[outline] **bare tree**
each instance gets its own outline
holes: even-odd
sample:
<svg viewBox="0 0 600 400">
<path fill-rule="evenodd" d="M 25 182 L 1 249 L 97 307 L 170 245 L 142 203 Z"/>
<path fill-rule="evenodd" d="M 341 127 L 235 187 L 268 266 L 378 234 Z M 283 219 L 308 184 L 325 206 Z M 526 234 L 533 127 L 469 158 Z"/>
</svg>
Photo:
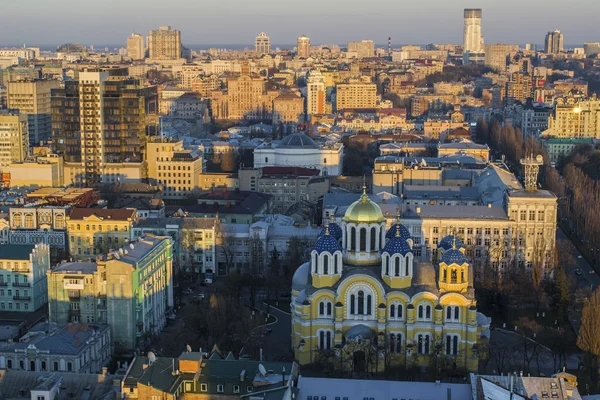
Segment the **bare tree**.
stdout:
<svg viewBox="0 0 600 400">
<path fill-rule="evenodd" d="M 577 340 L 577 346 L 582 350 L 586 352 L 588 356 L 587 359 L 592 371 L 592 375 L 593 381 L 597 381 L 598 373 L 598 369 L 600 358 L 600 289 L 596 289 L 590 297 L 585 302 L 582 312 L 581 324 Z"/>
</svg>

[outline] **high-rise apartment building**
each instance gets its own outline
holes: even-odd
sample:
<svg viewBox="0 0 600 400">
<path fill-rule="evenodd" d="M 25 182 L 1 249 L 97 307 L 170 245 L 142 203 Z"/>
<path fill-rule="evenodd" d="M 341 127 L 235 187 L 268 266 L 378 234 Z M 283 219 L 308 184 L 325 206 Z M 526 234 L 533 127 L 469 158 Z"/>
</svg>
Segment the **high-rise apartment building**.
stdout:
<svg viewBox="0 0 600 400">
<path fill-rule="evenodd" d="M 377 104 L 377 88 L 375 83 L 360 82 L 351 82 L 347 83 L 343 83 L 336 85 L 336 102 L 337 110 L 350 109 L 359 109 L 376 108 Z"/>
<path fill-rule="evenodd" d="M 463 64 L 475 64 L 480 65 L 484 63 L 484 47 L 481 27 L 482 9 L 476 8 L 478 9 L 464 9 L 464 20 L 463 43 Z"/>
<path fill-rule="evenodd" d="M 584 52 L 586 57 L 587 57 L 600 54 L 600 42 L 587 42 L 585 43 L 584 44 Z"/>
<path fill-rule="evenodd" d="M 365 58 L 374 57 L 375 48 L 373 40 L 364 40 L 359 42 L 348 42 L 348 52 L 355 52 L 358 59 Z"/>
<path fill-rule="evenodd" d="M 15 110 L 0 110 L 0 174 L 7 174 L 9 170 L 9 164 L 17 162 L 22 162 L 28 154 L 29 150 L 29 143 L 28 132 L 27 115 L 21 114 Z M 2 178 L 4 182 L 4 175 Z"/>
<path fill-rule="evenodd" d="M 174 30 L 169 26 L 160 26 L 158 30 L 149 30 L 148 43 L 149 59 L 166 60 L 175 60 L 181 58 L 182 53 L 181 38 L 180 30 Z"/>
<path fill-rule="evenodd" d="M 493 44 L 484 46 L 485 52 L 485 65 L 493 68 L 499 71 L 504 72 L 507 66 L 507 58 L 511 53 L 515 53 L 519 51 L 519 45 L 499 44 Z"/>
<path fill-rule="evenodd" d="M 310 39 L 303 35 L 297 39 L 297 53 L 298 57 L 303 58 L 308 58 L 310 55 Z"/>
<path fill-rule="evenodd" d="M 258 55 L 270 54 L 271 50 L 271 42 L 269 36 L 266 35 L 266 33 L 262 32 L 256 37 L 255 42 L 255 50 Z"/>
<path fill-rule="evenodd" d="M 545 46 L 544 51 L 549 54 L 558 54 L 564 51 L 564 39 L 563 35 L 559 30 L 555 30 L 555 31 L 547 33 L 545 39 Z"/>
<path fill-rule="evenodd" d="M 147 137 L 155 133 L 157 122 L 157 111 L 158 95 L 156 86 L 142 86 L 139 81 L 127 77 L 127 68 L 101 68 L 86 70 L 79 73 L 79 81 L 66 81 L 64 89 L 52 89 L 52 132 L 54 151 L 65 159 L 65 183 L 87 186 L 100 183 L 125 181 L 130 178 L 142 179 L 141 172 L 127 172 L 127 168 L 132 168 L 136 171 L 142 171 Z"/>
<path fill-rule="evenodd" d="M 32 145 L 47 141 L 51 138 L 51 90 L 60 87 L 60 83 L 56 80 L 34 79 L 25 79 L 17 81 L 10 81 L 7 85 L 7 105 L 9 109 L 17 109 L 22 114 L 27 115 L 28 125 L 29 140 Z"/>
<path fill-rule="evenodd" d="M 548 130 L 543 133 L 544 136 L 560 138 L 593 138 L 600 139 L 600 99 L 594 96 L 589 98 L 578 98 L 571 95 L 564 97 L 560 97 L 555 100 L 554 109 L 550 115 L 548 121 Z"/>
<path fill-rule="evenodd" d="M 145 51 L 144 38 L 141 34 L 133 33 L 127 40 L 127 54 L 131 59 L 136 60 L 141 60 L 145 58 Z"/>
<path fill-rule="evenodd" d="M 322 114 L 325 112 L 326 92 L 325 79 L 319 70 L 314 70 L 310 72 L 307 82 L 307 115 L 309 116 L 317 114 Z"/>
</svg>

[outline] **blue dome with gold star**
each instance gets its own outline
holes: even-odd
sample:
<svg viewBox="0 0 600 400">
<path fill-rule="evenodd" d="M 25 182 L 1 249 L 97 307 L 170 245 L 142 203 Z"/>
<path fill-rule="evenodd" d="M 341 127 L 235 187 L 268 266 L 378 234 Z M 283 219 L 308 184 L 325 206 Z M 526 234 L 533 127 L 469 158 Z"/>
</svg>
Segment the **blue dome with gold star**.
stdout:
<svg viewBox="0 0 600 400">
<path fill-rule="evenodd" d="M 447 265 L 455 264 L 462 265 L 469 262 L 467 257 L 459 250 L 455 247 L 445 251 L 439 260 Z"/>
<path fill-rule="evenodd" d="M 320 233 L 319 236 L 323 236 L 326 234 L 326 230 L 329 229 L 329 234 L 335 238 L 336 240 L 340 240 L 342 237 L 343 233 L 341 228 L 338 224 L 334 223 L 329 223 L 328 226 L 324 227 Z"/>
<path fill-rule="evenodd" d="M 341 248 L 337 240 L 329 231 L 326 226 L 324 235 L 319 237 L 316 242 L 313 248 L 316 252 L 320 254 L 323 252 L 328 252 L 332 254 L 337 251 L 341 251 Z"/>
<path fill-rule="evenodd" d="M 440 249 L 448 250 L 452 249 L 454 241 L 455 241 L 457 250 L 458 249 L 465 248 L 465 246 L 458 236 L 454 235 L 448 235 L 440 240 L 437 246 L 437 248 L 442 248 Z"/>
<path fill-rule="evenodd" d="M 410 233 L 406 227 L 404 225 L 400 224 L 400 237 L 401 237 L 405 240 L 413 239 Z M 386 239 L 391 239 L 395 237 L 396 235 L 397 227 L 398 223 L 396 223 L 391 226 L 391 228 L 387 231 L 386 235 Z"/>
</svg>

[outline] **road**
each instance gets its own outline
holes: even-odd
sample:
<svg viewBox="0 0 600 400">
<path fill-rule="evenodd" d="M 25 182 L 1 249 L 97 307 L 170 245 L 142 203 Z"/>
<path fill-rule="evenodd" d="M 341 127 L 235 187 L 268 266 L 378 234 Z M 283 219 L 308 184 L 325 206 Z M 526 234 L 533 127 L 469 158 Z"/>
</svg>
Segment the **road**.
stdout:
<svg viewBox="0 0 600 400">
<path fill-rule="evenodd" d="M 600 284 L 600 278 L 592 267 L 577 249 L 565 233 L 558 227 L 556 234 L 556 240 L 564 240 L 568 242 L 571 247 L 574 258 L 574 265 L 566 271 L 570 276 L 574 276 L 576 279 L 578 284 L 578 288 L 582 288 L 587 287 L 593 290 L 597 288 Z M 576 274 L 577 270 L 581 271 L 581 275 Z"/>
<path fill-rule="evenodd" d="M 264 311 L 269 313 L 278 319 L 276 322 L 267 327 L 272 330 L 268 335 L 265 335 L 263 342 L 263 358 L 268 361 L 289 361 L 293 359 L 293 356 L 291 352 L 291 318 L 290 314 L 281 311 L 273 307 L 269 307 L 263 303 L 260 308 Z"/>
</svg>

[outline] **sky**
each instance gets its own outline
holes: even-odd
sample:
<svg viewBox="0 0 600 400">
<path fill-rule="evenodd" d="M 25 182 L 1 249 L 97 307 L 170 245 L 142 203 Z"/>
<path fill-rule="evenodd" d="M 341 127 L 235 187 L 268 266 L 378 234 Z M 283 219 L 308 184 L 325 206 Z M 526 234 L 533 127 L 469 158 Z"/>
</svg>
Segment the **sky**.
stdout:
<svg viewBox="0 0 600 400">
<path fill-rule="evenodd" d="M 257 34 L 263 31 L 269 35 L 273 44 L 293 44 L 301 34 L 309 36 L 312 44 L 345 43 L 349 41 L 369 39 L 378 44 L 387 43 L 388 36 L 392 36 L 392 44 L 462 43 L 463 8 L 483 8 L 482 29 L 485 43 L 543 43 L 546 32 L 557 29 L 563 31 L 565 45 L 581 45 L 586 41 L 600 41 L 600 23 L 596 22 L 600 11 L 600 0 L 572 0 L 568 2 L 555 0 L 483 0 L 473 3 L 447 0 L 159 0 L 0 0 L 0 46 L 14 45 L 47 46 L 72 42 L 87 45 L 106 45 L 125 46 L 126 39 L 133 31 L 144 35 L 161 25 L 169 25 L 181 31 L 183 45 L 232 44 L 247 44 L 251 47 Z"/>
</svg>

